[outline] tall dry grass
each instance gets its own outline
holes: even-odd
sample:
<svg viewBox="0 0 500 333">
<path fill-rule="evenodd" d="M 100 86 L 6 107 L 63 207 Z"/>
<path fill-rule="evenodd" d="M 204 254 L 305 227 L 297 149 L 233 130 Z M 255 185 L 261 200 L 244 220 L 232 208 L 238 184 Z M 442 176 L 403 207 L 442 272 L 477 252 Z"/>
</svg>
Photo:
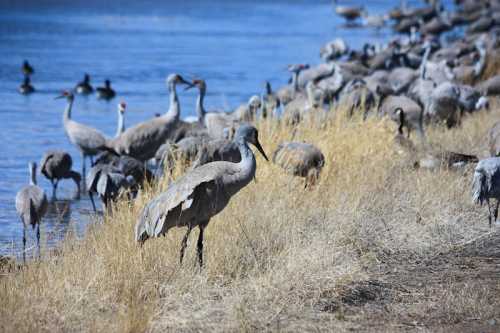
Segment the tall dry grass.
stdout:
<svg viewBox="0 0 500 333">
<path fill-rule="evenodd" d="M 107 332 L 176 331 L 229 331 L 343 329 L 352 328 L 352 321 L 341 312 L 327 313 L 317 307 L 324 294 L 334 294 L 342 286 L 368 277 L 369 272 L 388 259 L 424 257 L 443 251 L 485 232 L 488 228 L 484 209 L 472 205 L 470 198 L 471 169 L 457 172 L 416 170 L 393 148 L 394 124 L 376 119 L 346 119 L 340 113 L 318 123 L 309 120 L 298 127 L 294 138 L 316 144 L 324 153 L 326 161 L 318 186 L 304 191 L 302 180 L 288 176 L 276 166 L 258 157 L 257 182 L 253 182 L 234 197 L 227 208 L 213 219 L 206 230 L 205 245 L 206 267 L 200 271 L 196 263 L 196 232 L 192 233 L 183 267 L 178 264 L 180 242 L 185 229 L 172 230 L 165 238 L 149 240 L 141 250 L 134 241 L 133 230 L 139 212 L 146 202 L 169 184 L 167 179 L 141 193 L 133 203 L 120 201 L 113 208 L 113 215 L 91 226 L 83 240 L 66 239 L 59 250 L 49 255 L 41 262 L 31 262 L 20 270 L 0 275 L 0 332 L 47 332 L 103 331 Z M 434 129 L 427 130 L 430 146 L 465 152 L 478 152 L 484 135 L 492 122 L 500 117 L 499 111 L 468 116 L 461 128 L 452 130 Z M 267 120 L 258 124 L 263 147 L 270 154 L 281 141 L 291 140 L 291 130 L 274 121 Z M 449 297 L 459 298 L 459 292 Z"/>
</svg>

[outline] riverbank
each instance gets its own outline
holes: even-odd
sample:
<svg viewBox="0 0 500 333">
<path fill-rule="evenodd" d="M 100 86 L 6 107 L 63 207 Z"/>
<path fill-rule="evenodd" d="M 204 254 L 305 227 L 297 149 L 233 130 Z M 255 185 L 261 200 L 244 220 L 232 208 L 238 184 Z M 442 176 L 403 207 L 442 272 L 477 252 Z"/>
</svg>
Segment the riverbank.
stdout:
<svg viewBox="0 0 500 333">
<path fill-rule="evenodd" d="M 184 265 L 179 267 L 178 255 L 183 229 L 173 230 L 166 237 L 147 242 L 141 250 L 133 240 L 133 228 L 140 210 L 148 200 L 167 186 L 167 180 L 142 192 L 135 202 L 119 201 L 113 209 L 113 215 L 91 226 L 83 240 L 66 239 L 59 250 L 52 252 L 43 262 L 32 262 L 21 268 L 5 266 L 0 279 L 0 327 L 3 332 L 58 331 L 110 331 L 125 332 L 178 330 L 185 331 L 213 330 L 224 331 L 288 330 L 380 330 L 399 331 L 404 328 L 443 330 L 472 327 L 477 323 L 486 324 L 493 318 L 500 318 L 499 302 L 494 281 L 480 287 L 477 279 L 455 280 L 456 269 L 439 264 L 439 270 L 424 264 L 489 231 L 485 209 L 472 205 L 470 198 L 471 168 L 456 172 L 444 169 L 434 172 L 414 169 L 407 156 L 398 154 L 393 145 L 394 123 L 377 119 L 347 119 L 338 109 L 322 124 L 302 122 L 298 127 L 296 139 L 315 143 L 323 152 L 327 161 L 317 187 L 304 191 L 302 180 L 284 175 L 277 166 L 258 158 L 257 180 L 237 195 L 223 212 L 213 219 L 206 231 L 206 267 L 201 271 L 197 268 L 193 242 L 189 243 Z M 431 146 L 437 149 L 481 153 L 483 139 L 490 125 L 500 117 L 497 106 L 492 111 L 477 113 L 464 119 L 462 127 L 445 131 L 439 128 L 430 128 L 427 133 Z M 289 129 L 272 120 L 257 123 L 263 148 L 270 154 L 280 141 L 290 140 Z M 481 264 L 472 276 L 483 276 Z M 444 281 L 435 285 L 437 276 Z"/>
</svg>

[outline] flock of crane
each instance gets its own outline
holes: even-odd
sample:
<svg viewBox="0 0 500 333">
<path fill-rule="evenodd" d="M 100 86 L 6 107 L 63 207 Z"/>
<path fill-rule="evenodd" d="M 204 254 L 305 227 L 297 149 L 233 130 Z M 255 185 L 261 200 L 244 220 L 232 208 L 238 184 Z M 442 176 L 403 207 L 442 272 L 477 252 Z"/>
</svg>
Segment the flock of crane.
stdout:
<svg viewBox="0 0 500 333">
<path fill-rule="evenodd" d="M 210 112 L 203 108 L 207 85 L 203 79 L 187 80 L 177 73 L 169 75 L 166 81 L 171 105 L 166 113 L 125 129 L 124 116 L 126 105 L 119 102 L 117 132 L 115 138 L 108 138 L 96 129 L 72 120 L 71 115 L 75 94 L 88 94 L 93 92 L 88 74 L 74 90 L 65 91 L 58 97 L 67 100 L 62 123 L 70 141 L 81 152 L 83 184 L 96 211 L 93 194 L 97 194 L 103 203 L 103 210 L 124 191 L 133 199 L 144 181 L 150 181 L 159 176 L 148 169 L 148 161 L 154 160 L 167 172 L 180 163 L 189 166 L 182 177 L 171 183 L 165 191 L 154 198 L 144 207 L 135 227 L 135 240 L 141 244 L 148 239 L 166 234 L 174 226 L 185 226 L 188 230 L 181 243 L 180 259 L 181 263 L 191 230 L 197 226 L 200 230 L 197 246 L 199 264 L 203 266 L 203 232 L 211 218 L 223 210 L 232 197 L 255 177 L 256 159 L 249 145 L 253 145 L 268 160 L 259 142 L 258 131 L 252 123 L 258 118 L 275 117 L 293 132 L 293 127 L 311 117 L 322 118 L 340 107 L 347 109 L 350 116 L 360 112 L 363 118 L 387 116 L 398 125 L 394 143 L 415 156 L 423 151 L 426 157 L 416 161 L 415 165 L 433 169 L 443 167 L 456 168 L 468 163 L 477 163 L 473 180 L 473 198 L 476 203 L 488 202 L 490 226 L 497 219 L 500 194 L 500 138 L 500 121 L 488 133 L 491 157 L 480 160 L 474 155 L 452 152 L 432 153 L 426 143 L 425 126 L 448 128 L 460 126 L 463 116 L 489 109 L 490 99 L 500 94 L 500 74 L 482 81 L 487 64 L 500 59 L 500 0 L 460 0 L 454 12 L 445 11 L 438 0 L 417 8 L 409 8 L 404 2 L 385 16 L 394 22 L 394 29 L 400 33 L 385 45 L 365 44 L 361 50 L 351 50 L 343 39 L 335 39 L 321 48 L 320 55 L 324 62 L 315 66 L 303 64 L 290 65 L 291 83 L 274 92 L 269 82 L 262 96 L 252 96 L 248 102 L 231 112 Z M 289 174 L 304 177 L 306 187 L 315 185 L 326 158 L 316 146 L 303 142 L 282 142 L 273 154 L 272 160 Z M 36 185 L 36 163 L 30 163 L 31 183 L 19 192 L 16 198 L 16 208 L 25 226 L 37 226 L 37 240 L 39 245 L 39 224 L 46 210 L 48 202 L 43 190 Z M 40 172 L 52 182 L 54 197 L 60 179 L 73 179 L 79 189 L 82 175 L 72 170 L 72 157 L 64 151 L 49 151 L 42 159 Z M 195 121 L 190 122 L 180 119 L 181 110 L 177 85 L 198 90 Z M 363 9 L 338 5 L 335 11 L 349 21 L 365 14 Z M 446 39 L 442 34 L 459 26 L 465 27 L 463 35 L 453 34 Z M 22 72 L 34 72 L 26 61 Z M 413 131 L 417 132 L 418 144 L 410 138 Z M 91 169 L 85 173 L 87 157 L 91 162 Z M 491 207 L 489 199 L 497 199 L 496 206 Z"/>
</svg>

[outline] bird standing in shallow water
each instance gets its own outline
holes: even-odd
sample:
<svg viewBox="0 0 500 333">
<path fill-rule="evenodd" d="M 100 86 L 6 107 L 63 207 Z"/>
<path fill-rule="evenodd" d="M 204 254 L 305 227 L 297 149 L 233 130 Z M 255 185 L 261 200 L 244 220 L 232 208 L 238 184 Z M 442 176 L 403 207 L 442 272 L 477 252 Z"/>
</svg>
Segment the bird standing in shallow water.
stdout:
<svg viewBox="0 0 500 333">
<path fill-rule="evenodd" d="M 67 103 L 63 116 L 63 123 L 65 131 L 71 143 L 75 145 L 80 150 L 82 157 L 82 175 L 85 175 L 85 158 L 89 156 L 93 165 L 92 157 L 100 152 L 104 150 L 110 150 L 106 146 L 106 139 L 102 133 L 95 129 L 77 122 L 71 119 L 71 112 L 74 99 L 74 94 L 68 91 L 64 91 L 57 99 L 66 97 Z"/>
<path fill-rule="evenodd" d="M 243 188 L 255 177 L 256 167 L 255 157 L 247 143 L 251 143 L 259 150 L 266 160 L 268 160 L 258 140 L 258 133 L 255 127 L 245 124 L 238 128 L 234 140 L 238 144 L 242 158 L 239 163 L 219 161 L 206 164 L 190 171 L 169 186 L 167 190 L 149 202 L 142 211 L 135 228 L 135 239 L 142 245 L 149 237 L 158 237 L 167 233 L 169 229 L 175 226 L 186 226 L 188 229 L 181 243 L 180 256 L 181 264 L 189 235 L 193 227 L 199 226 L 200 231 L 197 245 L 198 261 L 201 268 L 203 264 L 203 233 L 211 218 L 223 210 L 233 196 Z"/>
<path fill-rule="evenodd" d="M 36 225 L 37 230 L 36 232 L 37 240 L 38 254 L 40 257 L 40 223 L 42 218 L 46 213 L 48 204 L 46 196 L 43 190 L 37 185 L 36 178 L 36 163 L 30 161 L 29 165 L 30 177 L 30 184 L 24 187 L 17 193 L 15 202 L 16 210 L 23 223 L 23 261 L 26 262 L 26 229 L 29 224 L 34 229 Z"/>
<path fill-rule="evenodd" d="M 48 179 L 49 179 L 53 187 L 53 193 L 52 195 L 55 200 L 56 194 L 58 184 L 61 179 L 67 179 L 71 178 L 75 183 L 78 189 L 78 195 L 80 192 L 80 187 L 81 175 L 77 172 L 71 170 L 72 166 L 72 159 L 70 155 L 66 152 L 57 150 L 52 150 L 45 153 L 40 163 L 41 173 Z"/>
</svg>

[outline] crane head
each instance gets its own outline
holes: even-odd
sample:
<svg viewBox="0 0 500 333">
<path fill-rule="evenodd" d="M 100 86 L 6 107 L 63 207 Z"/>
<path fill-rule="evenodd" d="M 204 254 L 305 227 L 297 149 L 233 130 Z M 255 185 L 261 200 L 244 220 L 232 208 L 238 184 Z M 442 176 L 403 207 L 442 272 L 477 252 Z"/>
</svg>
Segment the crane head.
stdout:
<svg viewBox="0 0 500 333">
<path fill-rule="evenodd" d="M 200 79 L 195 79 L 184 89 L 186 90 L 190 89 L 194 87 L 198 87 L 198 88 L 201 92 L 202 90 L 205 91 L 206 89 L 206 84 L 204 80 Z"/>
<path fill-rule="evenodd" d="M 249 124 L 242 124 L 237 130 L 235 135 L 235 139 L 236 141 L 241 140 L 245 141 L 244 142 L 253 144 L 259 151 L 262 154 L 266 161 L 269 161 L 258 139 L 258 130 L 253 126 Z"/>
<path fill-rule="evenodd" d="M 61 95 L 55 98 L 56 99 L 66 98 L 66 99 L 70 100 L 74 99 L 74 96 L 72 92 L 68 90 L 64 90 L 66 91 L 62 91 Z"/>
<path fill-rule="evenodd" d="M 191 83 L 183 78 L 180 74 L 170 74 L 167 78 L 167 85 L 176 84 L 185 84 L 189 86 Z"/>
<path fill-rule="evenodd" d="M 118 109 L 121 114 L 124 114 L 125 112 L 126 107 L 126 103 L 122 101 L 122 103 L 121 101 L 118 105 Z"/>
</svg>

